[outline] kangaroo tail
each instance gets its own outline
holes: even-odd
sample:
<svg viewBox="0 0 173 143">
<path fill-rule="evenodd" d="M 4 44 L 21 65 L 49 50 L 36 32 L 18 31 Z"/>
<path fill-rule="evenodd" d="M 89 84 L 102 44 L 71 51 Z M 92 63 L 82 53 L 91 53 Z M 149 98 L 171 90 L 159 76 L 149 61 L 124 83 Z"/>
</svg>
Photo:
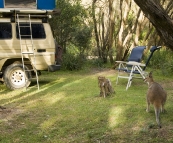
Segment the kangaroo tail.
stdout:
<svg viewBox="0 0 173 143">
<path fill-rule="evenodd" d="M 156 121 L 159 127 L 160 128 L 161 128 L 160 117 L 160 109 L 156 107 L 155 106 L 155 111 Z"/>
</svg>

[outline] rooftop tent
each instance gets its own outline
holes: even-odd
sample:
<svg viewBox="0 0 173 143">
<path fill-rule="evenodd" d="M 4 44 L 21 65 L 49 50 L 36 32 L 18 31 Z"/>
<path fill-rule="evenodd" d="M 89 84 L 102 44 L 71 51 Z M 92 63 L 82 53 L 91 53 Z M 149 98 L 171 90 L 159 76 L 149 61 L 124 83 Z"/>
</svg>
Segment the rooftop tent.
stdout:
<svg viewBox="0 0 173 143">
<path fill-rule="evenodd" d="M 4 8 L 4 4 L 3 0 L 0 0 L 0 8 Z"/>
<path fill-rule="evenodd" d="M 57 0 L 37 0 L 37 9 L 50 10 L 56 9 L 55 8 L 55 1 Z"/>
<path fill-rule="evenodd" d="M 28 9 L 32 9 L 47 10 L 51 10 L 55 9 L 55 0 L 0 0 L 0 8 L 9 8 L 16 9 L 14 8 L 18 9 L 16 8 Z"/>
</svg>

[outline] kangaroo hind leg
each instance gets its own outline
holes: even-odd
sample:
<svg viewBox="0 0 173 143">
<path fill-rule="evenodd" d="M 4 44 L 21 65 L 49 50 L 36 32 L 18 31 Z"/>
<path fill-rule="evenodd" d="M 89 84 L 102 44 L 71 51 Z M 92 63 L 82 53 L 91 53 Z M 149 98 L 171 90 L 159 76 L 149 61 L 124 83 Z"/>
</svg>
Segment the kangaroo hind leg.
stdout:
<svg viewBox="0 0 173 143">
<path fill-rule="evenodd" d="M 159 127 L 160 128 L 161 128 L 160 117 L 160 109 L 155 107 L 155 111 L 156 121 Z"/>
</svg>

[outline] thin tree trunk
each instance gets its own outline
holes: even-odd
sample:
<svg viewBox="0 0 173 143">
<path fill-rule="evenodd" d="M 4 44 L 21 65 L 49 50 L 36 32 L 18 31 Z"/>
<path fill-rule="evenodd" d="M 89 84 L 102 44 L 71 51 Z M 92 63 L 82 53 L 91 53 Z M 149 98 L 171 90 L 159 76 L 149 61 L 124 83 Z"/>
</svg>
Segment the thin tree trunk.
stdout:
<svg viewBox="0 0 173 143">
<path fill-rule="evenodd" d="M 113 35 L 115 27 L 115 20 L 113 8 L 113 1 L 115 0 L 109 0 L 109 30 L 108 28 L 109 33 L 108 46 L 108 51 L 109 49 L 108 53 L 110 61 L 110 62 L 112 65 L 114 61 L 113 60 L 112 52 L 113 50 L 112 51 L 113 41 Z"/>
<path fill-rule="evenodd" d="M 118 34 L 117 49 L 116 57 L 116 61 L 121 60 L 122 60 L 123 50 L 123 41 L 122 43 L 123 37 L 123 31 L 124 27 L 123 12 L 123 0 L 120 0 L 120 12 L 121 10 L 120 19 L 120 25 Z"/>
<path fill-rule="evenodd" d="M 92 13 L 94 25 L 94 30 L 96 42 L 97 47 L 98 51 L 99 58 L 101 58 L 101 52 L 100 46 L 99 42 L 100 44 L 99 39 L 97 27 L 97 23 L 95 15 L 95 4 L 97 0 L 93 0 L 92 5 Z"/>
</svg>

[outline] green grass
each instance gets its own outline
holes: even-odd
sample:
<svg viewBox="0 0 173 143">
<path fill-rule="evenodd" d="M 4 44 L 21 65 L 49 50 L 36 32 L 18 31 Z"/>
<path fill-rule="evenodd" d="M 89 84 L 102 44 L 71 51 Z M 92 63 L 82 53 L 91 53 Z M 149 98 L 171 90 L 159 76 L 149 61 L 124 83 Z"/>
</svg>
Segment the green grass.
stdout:
<svg viewBox="0 0 173 143">
<path fill-rule="evenodd" d="M 138 79 L 134 80 L 131 87 L 126 92 L 125 88 L 127 83 L 127 79 L 120 79 L 118 85 L 115 84 L 117 75 L 116 71 L 110 70 L 93 70 L 73 72 L 68 72 L 60 71 L 52 73 L 45 72 L 41 75 L 39 80 L 40 84 L 40 90 L 32 86 L 37 83 L 34 80 L 29 89 L 25 90 L 26 89 L 11 91 L 5 87 L 5 85 L 0 84 L 0 105 L 7 108 L 4 110 L 0 110 L 0 142 L 5 143 L 73 143 L 120 143 L 125 142 L 142 143 L 157 142 L 164 143 L 173 142 L 173 95 L 173 83 L 171 79 L 173 77 L 164 77 L 158 72 L 153 73 L 154 78 L 157 82 L 161 83 L 168 93 L 168 99 L 165 107 L 167 112 L 161 115 L 162 126 L 161 130 L 157 128 L 153 107 L 150 113 L 145 112 L 146 106 L 145 97 L 147 89 L 147 84 Z M 98 75 L 104 75 L 111 80 L 116 93 L 106 98 L 99 97 L 99 90 L 97 80 Z"/>
</svg>

